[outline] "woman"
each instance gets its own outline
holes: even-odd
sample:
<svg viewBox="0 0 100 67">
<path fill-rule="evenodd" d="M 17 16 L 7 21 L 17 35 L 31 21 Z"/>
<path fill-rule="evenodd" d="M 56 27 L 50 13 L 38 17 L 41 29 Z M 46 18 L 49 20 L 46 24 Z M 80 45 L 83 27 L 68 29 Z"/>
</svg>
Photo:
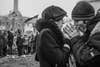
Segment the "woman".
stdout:
<svg viewBox="0 0 100 67">
<path fill-rule="evenodd" d="M 42 13 L 42 19 L 39 19 L 37 22 L 37 28 L 39 32 L 39 34 L 37 38 L 37 44 L 36 42 L 37 46 L 37 53 L 39 57 L 40 67 L 66 67 L 65 60 L 66 60 L 65 58 L 66 56 L 68 56 L 69 53 L 69 49 L 67 46 L 65 51 L 64 49 L 65 48 L 64 46 L 64 39 L 62 33 L 60 29 L 61 29 L 63 22 L 64 24 L 63 20 L 63 16 L 64 17 L 66 16 L 66 12 L 61 8 L 57 6 L 50 6 L 46 8 Z M 65 52 L 66 54 L 66 55 L 65 57 Z M 68 57 L 67 57 L 67 61 L 68 59 Z"/>
</svg>

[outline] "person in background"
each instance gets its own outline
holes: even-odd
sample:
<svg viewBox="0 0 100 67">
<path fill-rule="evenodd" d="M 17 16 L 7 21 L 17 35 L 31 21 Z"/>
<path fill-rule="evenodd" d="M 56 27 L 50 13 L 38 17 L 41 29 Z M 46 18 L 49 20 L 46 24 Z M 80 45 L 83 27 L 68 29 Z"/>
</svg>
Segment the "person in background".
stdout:
<svg viewBox="0 0 100 67">
<path fill-rule="evenodd" d="M 5 37 L 5 31 L 4 30 L 0 30 L 0 57 L 2 57 L 6 56 L 6 51 L 7 43 L 7 39 Z"/>
<path fill-rule="evenodd" d="M 8 38 L 8 42 L 7 43 L 10 50 L 10 52 L 8 52 L 10 56 L 11 54 L 12 56 L 12 51 L 13 39 L 14 37 L 12 32 L 11 31 L 7 31 L 8 35 L 7 40 Z"/>
<path fill-rule="evenodd" d="M 41 67 L 66 67 L 65 59 L 66 61 L 66 59 L 68 60 L 69 51 L 70 51 L 69 47 L 65 47 L 67 46 L 63 44 L 65 44 L 63 35 L 61 31 L 62 24 L 64 23 L 63 19 L 66 14 L 67 14 L 66 11 L 65 11 L 61 8 L 57 6 L 51 5 L 53 6 L 50 6 L 43 10 L 42 14 L 42 18 L 37 21 L 37 29 L 39 32 L 39 34 L 37 38 L 37 44 L 36 42 L 37 49 L 37 53 L 39 58 L 40 66 Z"/>
<path fill-rule="evenodd" d="M 4 41 L 3 48 L 3 56 L 6 56 L 7 54 L 7 40 L 8 42 L 7 37 L 7 31 L 5 29 L 4 32 L 2 36 L 4 37 L 3 40 Z"/>
<path fill-rule="evenodd" d="M 18 52 L 18 56 L 20 56 L 24 53 L 22 53 L 23 45 L 24 40 L 21 35 L 21 30 L 19 28 L 17 32 L 18 34 L 17 35 L 17 39 L 16 43 Z"/>
</svg>

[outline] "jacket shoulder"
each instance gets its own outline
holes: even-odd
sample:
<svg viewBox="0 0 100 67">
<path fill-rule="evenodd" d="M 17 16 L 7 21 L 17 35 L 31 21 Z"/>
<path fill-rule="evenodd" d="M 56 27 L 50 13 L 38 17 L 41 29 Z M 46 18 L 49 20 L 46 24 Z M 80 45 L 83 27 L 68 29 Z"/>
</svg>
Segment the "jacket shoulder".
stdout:
<svg viewBox="0 0 100 67">
<path fill-rule="evenodd" d="M 40 35 L 46 35 L 51 33 L 53 32 L 49 29 L 43 29 L 40 33 Z"/>
<path fill-rule="evenodd" d="M 100 32 L 100 20 L 96 25 L 92 31 L 90 36 L 94 35 L 95 34 Z"/>
</svg>

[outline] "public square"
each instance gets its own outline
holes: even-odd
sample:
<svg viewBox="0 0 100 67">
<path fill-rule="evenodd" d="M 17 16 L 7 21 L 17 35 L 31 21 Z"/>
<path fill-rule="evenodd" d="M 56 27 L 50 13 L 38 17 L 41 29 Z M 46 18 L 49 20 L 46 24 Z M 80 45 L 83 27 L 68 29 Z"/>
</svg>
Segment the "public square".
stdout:
<svg viewBox="0 0 100 67">
<path fill-rule="evenodd" d="M 34 60 L 35 54 L 31 55 L 26 55 L 26 57 L 22 57 L 14 56 L 14 59 L 12 55 L 12 58 L 11 56 L 7 56 L 0 59 L 0 67 L 39 67 L 39 63 Z"/>
</svg>

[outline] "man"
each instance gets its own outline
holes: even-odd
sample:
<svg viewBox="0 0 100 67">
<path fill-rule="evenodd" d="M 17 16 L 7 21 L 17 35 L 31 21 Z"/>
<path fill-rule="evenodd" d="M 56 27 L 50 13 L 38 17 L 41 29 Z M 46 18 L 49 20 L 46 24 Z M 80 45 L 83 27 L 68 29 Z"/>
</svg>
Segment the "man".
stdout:
<svg viewBox="0 0 100 67">
<path fill-rule="evenodd" d="M 4 30 L 0 30 L 0 57 L 2 57 L 6 56 L 6 50 L 7 44 L 6 46 L 7 42 L 7 39 L 4 37 L 6 37 L 5 32 Z"/>
<path fill-rule="evenodd" d="M 97 66 L 99 67 L 100 65 L 100 51 L 99 53 L 100 47 L 100 22 L 95 22 L 93 23 L 92 21 L 95 16 L 95 12 L 94 9 L 88 2 L 84 1 L 80 1 L 80 3 L 79 1 L 73 9 L 72 12 L 72 18 L 74 21 L 76 30 L 73 30 L 72 33 L 70 33 L 68 34 L 73 37 L 71 39 L 72 44 L 71 46 L 73 55 L 74 55 L 76 62 L 76 66 L 79 67 L 93 67 Z M 71 30 L 72 30 L 70 27 L 68 28 Z"/>
<path fill-rule="evenodd" d="M 12 49 L 13 41 L 13 37 L 14 37 L 12 32 L 11 31 L 7 31 L 8 35 L 7 39 L 8 37 L 8 42 L 7 42 L 10 49 L 10 53 L 8 54 L 12 55 Z"/>
</svg>

